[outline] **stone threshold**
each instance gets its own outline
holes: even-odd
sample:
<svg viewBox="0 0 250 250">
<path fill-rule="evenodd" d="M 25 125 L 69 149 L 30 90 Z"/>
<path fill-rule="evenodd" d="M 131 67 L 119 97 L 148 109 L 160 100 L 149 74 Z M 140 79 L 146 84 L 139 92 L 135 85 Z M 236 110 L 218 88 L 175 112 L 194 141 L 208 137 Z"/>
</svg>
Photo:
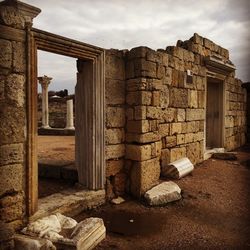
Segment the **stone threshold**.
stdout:
<svg viewBox="0 0 250 250">
<path fill-rule="evenodd" d="M 206 149 L 204 155 L 204 160 L 206 160 L 210 158 L 211 158 L 214 153 L 223 153 L 225 152 L 225 148 L 214 148 L 212 149 Z"/>
<path fill-rule="evenodd" d="M 52 214 L 59 213 L 71 217 L 73 217 L 85 210 L 94 208 L 101 205 L 105 203 L 105 190 L 99 190 L 95 191 L 74 189 L 68 189 L 62 191 L 43 198 L 38 199 L 38 211 L 33 215 L 29 218 L 29 222 L 31 222 L 44 217 Z"/>
<path fill-rule="evenodd" d="M 70 136 L 74 136 L 75 134 L 75 129 L 71 129 L 57 128 L 39 128 L 38 131 L 38 135 L 53 135 Z"/>
</svg>

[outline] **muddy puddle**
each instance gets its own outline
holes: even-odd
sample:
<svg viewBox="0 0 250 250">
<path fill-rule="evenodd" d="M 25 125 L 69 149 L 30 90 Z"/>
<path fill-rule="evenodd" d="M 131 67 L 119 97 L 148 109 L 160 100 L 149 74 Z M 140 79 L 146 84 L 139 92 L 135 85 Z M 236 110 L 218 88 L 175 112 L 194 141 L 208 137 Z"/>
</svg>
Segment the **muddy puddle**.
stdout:
<svg viewBox="0 0 250 250">
<path fill-rule="evenodd" d="M 120 210 L 116 211 L 103 211 L 99 213 L 95 214 L 95 216 L 102 218 L 106 227 L 107 231 L 113 233 L 126 236 L 132 236 L 141 235 L 139 236 L 147 235 L 151 235 L 155 233 L 159 233 L 162 229 L 165 223 L 166 225 L 167 216 L 163 214 L 157 213 L 152 213 L 146 212 L 140 213 L 136 213 Z"/>
</svg>

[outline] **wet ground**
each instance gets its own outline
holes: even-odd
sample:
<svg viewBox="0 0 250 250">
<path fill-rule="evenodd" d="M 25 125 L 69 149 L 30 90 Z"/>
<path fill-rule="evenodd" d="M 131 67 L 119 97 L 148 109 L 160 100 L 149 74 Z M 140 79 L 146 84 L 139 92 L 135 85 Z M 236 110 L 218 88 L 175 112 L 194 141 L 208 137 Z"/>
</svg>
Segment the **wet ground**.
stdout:
<svg viewBox="0 0 250 250">
<path fill-rule="evenodd" d="M 76 218 L 78 221 L 91 216 L 95 216 L 103 218 L 107 231 L 107 237 L 100 245 L 96 247 L 97 250 L 104 249 L 176 249 L 250 249 L 250 147 L 245 147 L 235 152 L 238 159 L 235 161 L 229 161 L 214 159 L 210 159 L 195 167 L 195 169 L 192 174 L 176 182 L 182 190 L 182 200 L 169 204 L 163 207 L 147 207 L 144 202 L 134 200 L 130 197 L 125 197 L 126 202 L 119 205 L 107 204 L 94 210 L 88 211 L 81 214 Z M 42 157 L 49 153 L 52 158 L 57 159 L 61 159 L 66 161 L 74 159 L 73 141 L 74 137 L 67 137 L 64 139 L 55 137 L 51 143 L 50 138 L 44 137 L 40 145 L 39 155 Z M 39 187 L 39 189 L 54 191 L 63 184 L 58 183 L 57 188 L 54 183 L 44 180 Z"/>
</svg>

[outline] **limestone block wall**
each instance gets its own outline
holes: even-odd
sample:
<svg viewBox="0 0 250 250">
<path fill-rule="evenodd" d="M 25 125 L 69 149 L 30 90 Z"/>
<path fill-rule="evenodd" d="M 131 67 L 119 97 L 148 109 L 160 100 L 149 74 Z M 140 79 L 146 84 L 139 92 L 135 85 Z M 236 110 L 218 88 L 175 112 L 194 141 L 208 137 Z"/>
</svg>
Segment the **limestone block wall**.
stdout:
<svg viewBox="0 0 250 250">
<path fill-rule="evenodd" d="M 105 121 L 106 127 L 105 132 L 106 154 L 106 194 L 108 199 L 112 198 L 116 195 L 120 195 L 124 193 L 127 180 L 128 180 L 127 173 L 124 163 L 125 151 L 125 66 L 124 55 L 123 51 L 113 50 L 107 50 L 105 55 L 106 59 L 105 64 L 105 84 L 106 88 L 105 92 L 106 110 L 106 117 Z"/>
<path fill-rule="evenodd" d="M 24 19 L 16 9 L 13 9 L 13 15 L 10 19 L 11 7 L 0 6 L 0 94 L 0 174 L 1 178 L 0 185 L 0 220 L 9 223 L 15 227 L 21 224 L 25 213 L 25 166 L 26 144 L 26 63 L 25 58 L 26 48 L 25 44 Z"/>
</svg>

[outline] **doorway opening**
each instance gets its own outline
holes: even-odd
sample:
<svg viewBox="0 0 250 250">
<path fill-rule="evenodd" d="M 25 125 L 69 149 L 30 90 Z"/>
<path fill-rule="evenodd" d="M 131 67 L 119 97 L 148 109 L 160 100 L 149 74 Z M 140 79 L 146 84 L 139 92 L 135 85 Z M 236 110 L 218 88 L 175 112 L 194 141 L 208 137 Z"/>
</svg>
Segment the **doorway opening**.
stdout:
<svg viewBox="0 0 250 250">
<path fill-rule="evenodd" d="M 38 50 L 38 97 L 37 102 L 38 136 L 37 140 L 38 168 L 38 198 L 42 198 L 69 188 L 73 188 L 78 180 L 78 176 L 75 161 L 75 129 L 74 125 L 75 115 L 75 95 L 76 73 L 76 59 Z"/>
<path fill-rule="evenodd" d="M 224 85 L 223 81 L 218 79 L 212 78 L 208 78 L 207 82 L 206 109 L 206 150 L 217 148 L 223 148 L 224 144 Z"/>
</svg>

